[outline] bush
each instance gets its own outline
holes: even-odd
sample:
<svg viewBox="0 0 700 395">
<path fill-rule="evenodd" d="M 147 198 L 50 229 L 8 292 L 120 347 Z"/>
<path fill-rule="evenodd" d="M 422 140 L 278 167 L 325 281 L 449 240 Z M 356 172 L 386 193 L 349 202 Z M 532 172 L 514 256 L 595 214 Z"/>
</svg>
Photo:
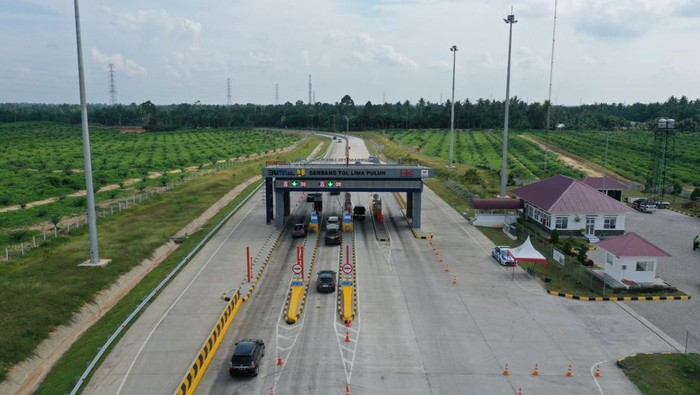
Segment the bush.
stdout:
<svg viewBox="0 0 700 395">
<path fill-rule="evenodd" d="M 690 200 L 695 201 L 697 201 L 700 197 L 700 187 L 696 187 L 692 192 L 690 196 Z"/>
<path fill-rule="evenodd" d="M 578 252 L 577 259 L 579 263 L 584 264 L 588 258 L 587 257 L 588 248 L 585 246 L 581 246 L 580 248 L 579 246 Z"/>
<path fill-rule="evenodd" d="M 559 232 L 557 229 L 553 229 L 550 235 L 550 240 L 552 244 L 558 244 L 560 235 L 559 236 Z"/>
</svg>

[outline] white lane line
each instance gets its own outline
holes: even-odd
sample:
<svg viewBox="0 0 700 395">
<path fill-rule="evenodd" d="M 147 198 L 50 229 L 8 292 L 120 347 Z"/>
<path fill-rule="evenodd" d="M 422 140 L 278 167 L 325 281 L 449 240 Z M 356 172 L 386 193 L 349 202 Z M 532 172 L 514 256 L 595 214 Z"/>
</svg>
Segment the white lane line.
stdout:
<svg viewBox="0 0 700 395">
<path fill-rule="evenodd" d="M 223 247 L 231 236 L 238 228 L 253 210 L 257 206 L 254 204 L 229 233 L 226 237 L 211 255 L 202 267 L 187 285 L 153 327 L 143 342 L 130 364 L 117 390 L 116 395 L 120 394 L 137 360 L 148 342 L 158 327 L 188 290 L 217 254 L 219 250 Z"/>
<path fill-rule="evenodd" d="M 595 369 L 597 365 L 603 364 L 608 362 L 608 360 L 604 360 L 593 364 L 590 369 L 590 373 L 595 383 L 598 390 L 601 395 L 604 395 L 604 392 L 601 387 L 596 377 L 595 376 Z"/>
</svg>

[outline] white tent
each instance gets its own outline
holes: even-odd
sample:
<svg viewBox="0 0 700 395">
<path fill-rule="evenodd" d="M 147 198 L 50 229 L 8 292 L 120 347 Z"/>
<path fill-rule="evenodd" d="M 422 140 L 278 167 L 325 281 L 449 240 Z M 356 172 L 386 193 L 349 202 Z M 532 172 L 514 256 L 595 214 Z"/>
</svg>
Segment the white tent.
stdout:
<svg viewBox="0 0 700 395">
<path fill-rule="evenodd" d="M 530 240 L 529 235 L 525 242 L 521 245 L 517 247 L 508 250 L 508 254 L 513 257 L 514 261 L 518 263 L 522 261 L 544 262 L 546 266 L 547 260 L 540 252 L 535 249 Z"/>
</svg>

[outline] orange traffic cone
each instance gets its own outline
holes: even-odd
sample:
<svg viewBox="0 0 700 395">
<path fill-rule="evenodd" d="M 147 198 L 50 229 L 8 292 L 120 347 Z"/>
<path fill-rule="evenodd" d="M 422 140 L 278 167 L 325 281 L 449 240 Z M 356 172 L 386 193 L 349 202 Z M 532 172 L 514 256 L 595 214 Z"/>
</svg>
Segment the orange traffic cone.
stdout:
<svg viewBox="0 0 700 395">
<path fill-rule="evenodd" d="M 346 331 L 346 336 L 344 341 L 347 342 L 351 342 L 351 340 L 349 336 L 349 331 Z"/>
<path fill-rule="evenodd" d="M 600 366 L 601 365 L 596 365 L 596 368 L 594 373 L 594 377 L 598 378 L 601 377 Z"/>
<path fill-rule="evenodd" d="M 351 325 L 351 320 L 346 320 L 345 323 L 346 327 L 350 327 Z"/>
<path fill-rule="evenodd" d="M 283 361 L 281 355 L 282 354 L 278 354 L 277 364 L 278 366 L 282 366 L 283 365 Z"/>
<path fill-rule="evenodd" d="M 572 377 L 573 374 L 572 369 L 572 365 L 573 364 L 569 363 L 568 368 L 565 374 L 565 376 L 570 377 Z"/>
<path fill-rule="evenodd" d="M 350 388 L 349 384 L 346 384 L 346 386 L 345 395 L 349 395 L 351 394 L 350 392 Z"/>
<path fill-rule="evenodd" d="M 522 391 L 521 387 L 519 387 L 517 395 L 522 395 Z"/>
<path fill-rule="evenodd" d="M 457 280 L 456 276 L 453 276 L 452 284 L 457 284 Z"/>
<path fill-rule="evenodd" d="M 504 369 L 503 374 L 504 376 L 508 376 L 510 375 L 508 363 L 506 363 Z"/>
<path fill-rule="evenodd" d="M 532 373 L 533 376 L 539 376 L 539 372 L 538 365 L 536 362 L 535 367 Z"/>
<path fill-rule="evenodd" d="M 270 395 L 274 395 L 274 387 L 272 387 L 270 391 Z"/>
</svg>

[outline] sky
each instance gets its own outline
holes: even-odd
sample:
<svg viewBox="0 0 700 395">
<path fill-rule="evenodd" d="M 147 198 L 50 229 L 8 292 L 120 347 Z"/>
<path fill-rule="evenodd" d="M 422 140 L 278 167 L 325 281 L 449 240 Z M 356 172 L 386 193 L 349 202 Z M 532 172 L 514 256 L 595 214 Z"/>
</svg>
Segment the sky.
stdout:
<svg viewBox="0 0 700 395">
<path fill-rule="evenodd" d="M 315 102 L 335 103 L 348 93 L 356 104 L 425 100 L 434 104 L 451 98 L 453 59 L 455 64 L 455 100 L 501 99 L 505 98 L 508 56 L 509 26 L 503 20 L 512 10 L 518 23 L 512 24 L 512 44 L 510 96 L 529 102 L 543 102 L 549 98 L 550 68 L 552 72 L 551 101 L 558 105 L 609 103 L 662 102 L 672 96 L 698 99 L 700 87 L 700 0 L 558 0 L 553 67 L 552 54 L 555 0 L 209 0 L 187 1 L 157 0 L 95 0 L 79 2 L 84 70 L 88 103 L 110 103 L 109 64 L 113 64 L 117 104 L 141 103 L 148 100 L 158 105 L 187 103 L 228 104 L 229 85 L 231 103 L 278 104 L 300 100 L 308 103 L 310 74 Z M 80 103 L 74 2 L 66 0 L 0 0 L 0 103 Z"/>
</svg>

